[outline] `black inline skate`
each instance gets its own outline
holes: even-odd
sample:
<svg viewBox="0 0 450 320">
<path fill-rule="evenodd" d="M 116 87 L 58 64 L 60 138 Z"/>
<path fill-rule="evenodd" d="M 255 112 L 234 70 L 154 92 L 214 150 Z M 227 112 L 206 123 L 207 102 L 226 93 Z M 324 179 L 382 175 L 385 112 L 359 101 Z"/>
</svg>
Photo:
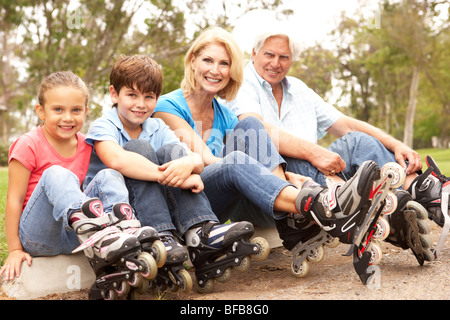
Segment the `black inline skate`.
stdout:
<svg viewBox="0 0 450 320">
<path fill-rule="evenodd" d="M 185 293 L 191 292 L 193 285 L 192 279 L 185 267 L 185 263 L 189 258 L 186 248 L 176 241 L 172 234 L 164 234 L 160 236 L 167 252 L 167 258 L 165 264 L 159 269 L 155 280 L 151 284 L 151 289 L 163 292 L 168 289 L 174 292 L 178 291 L 180 289 Z"/>
<path fill-rule="evenodd" d="M 397 208 L 395 212 L 386 216 L 388 222 L 390 226 L 390 233 L 384 240 L 403 249 L 411 249 L 419 264 L 423 265 L 425 261 L 434 261 L 434 255 L 432 251 L 433 244 L 429 236 L 430 230 L 427 222 L 428 218 L 428 214 L 425 208 L 420 204 L 412 200 L 412 196 L 407 191 L 397 189 L 392 191 L 397 200 Z"/>
<path fill-rule="evenodd" d="M 450 178 L 443 175 L 437 165 L 433 158 L 427 155 L 426 157 L 426 161 L 428 168 L 425 172 L 416 177 L 408 188 L 408 192 L 411 194 L 413 199 L 422 205 L 427 209 L 429 217 L 443 229 L 434 253 L 436 259 L 438 258 L 448 235 L 450 227 L 450 218 L 449 214 L 450 202 Z"/>
<path fill-rule="evenodd" d="M 269 245 L 265 239 L 258 237 L 250 240 L 254 233 L 254 229 L 252 224 L 248 222 L 238 222 L 226 224 L 219 224 L 215 222 L 207 222 L 201 226 L 192 228 L 185 233 L 185 240 L 188 248 L 191 261 L 195 268 L 195 273 L 197 280 L 197 291 L 200 293 L 209 293 L 213 291 L 214 285 L 214 279 L 220 282 L 226 282 L 231 278 L 232 268 L 242 271 L 250 269 L 250 256 L 259 261 L 264 260 L 268 255 L 270 251 Z"/>
<path fill-rule="evenodd" d="M 153 279 L 156 274 L 156 263 L 152 256 L 148 253 L 141 251 L 141 245 L 136 236 L 124 233 L 116 226 L 117 219 L 112 213 L 104 213 L 101 201 L 95 197 L 85 202 L 82 206 L 82 212 L 73 213 L 70 217 L 70 222 L 82 244 L 72 252 L 84 251 L 96 275 L 96 279 L 89 291 L 89 299 L 94 300 L 102 299 L 113 300 L 119 297 L 127 297 L 131 286 L 141 290 L 148 288 L 148 281 Z"/>
</svg>

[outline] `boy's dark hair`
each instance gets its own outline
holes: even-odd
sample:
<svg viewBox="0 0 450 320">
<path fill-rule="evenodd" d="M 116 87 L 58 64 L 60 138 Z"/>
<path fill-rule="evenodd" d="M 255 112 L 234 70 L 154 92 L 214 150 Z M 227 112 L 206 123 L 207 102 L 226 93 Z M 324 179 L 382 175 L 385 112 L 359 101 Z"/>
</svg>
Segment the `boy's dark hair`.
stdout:
<svg viewBox="0 0 450 320">
<path fill-rule="evenodd" d="M 110 76 L 110 85 L 112 85 L 118 94 L 124 86 L 134 90 L 138 90 L 143 93 L 148 93 L 152 92 L 159 97 L 162 91 L 162 72 L 160 66 L 151 58 L 145 55 L 137 55 L 129 56 L 121 55 L 112 68 Z"/>
</svg>

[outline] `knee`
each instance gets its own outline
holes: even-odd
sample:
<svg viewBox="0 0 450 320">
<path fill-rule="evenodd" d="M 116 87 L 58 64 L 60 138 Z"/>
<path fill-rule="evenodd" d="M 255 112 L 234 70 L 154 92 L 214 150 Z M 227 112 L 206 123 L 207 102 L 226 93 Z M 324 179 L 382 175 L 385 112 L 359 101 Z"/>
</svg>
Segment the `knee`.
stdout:
<svg viewBox="0 0 450 320">
<path fill-rule="evenodd" d="M 154 149 L 149 143 L 144 140 L 138 139 L 133 139 L 135 140 L 131 140 L 125 144 L 124 149 L 124 150 L 132 152 L 139 154 L 152 161 L 153 162 L 155 162 L 156 158 L 156 153 Z"/>
<path fill-rule="evenodd" d="M 125 183 L 124 177 L 123 176 L 119 171 L 112 169 L 106 168 L 108 169 L 104 169 L 98 172 L 97 175 L 103 181 L 110 181 L 115 180 Z"/>
<path fill-rule="evenodd" d="M 249 116 L 238 122 L 234 129 L 240 129 L 244 130 L 253 129 L 258 130 L 264 128 L 260 120 L 255 117 L 251 116 Z"/>
<path fill-rule="evenodd" d="M 223 158 L 223 163 L 226 164 L 232 164 L 231 169 L 238 169 L 239 165 L 256 163 L 256 161 L 245 153 L 240 151 L 233 151 Z"/>
<path fill-rule="evenodd" d="M 160 164 L 166 163 L 173 160 L 181 158 L 187 155 L 187 153 L 183 145 L 179 144 L 166 144 L 159 148 L 156 153 L 158 159 Z"/>
<path fill-rule="evenodd" d="M 54 181 L 60 183 L 63 181 L 69 181 L 70 179 L 74 179 L 78 182 L 78 177 L 72 172 L 70 170 L 58 165 L 53 165 L 45 170 L 42 175 L 41 179 L 48 181 Z"/>
<path fill-rule="evenodd" d="M 365 145 L 368 145 L 378 141 L 377 139 L 373 137 L 368 134 L 361 132 L 350 132 L 343 136 L 344 140 L 348 141 L 353 144 L 357 143 L 361 143 Z"/>
</svg>

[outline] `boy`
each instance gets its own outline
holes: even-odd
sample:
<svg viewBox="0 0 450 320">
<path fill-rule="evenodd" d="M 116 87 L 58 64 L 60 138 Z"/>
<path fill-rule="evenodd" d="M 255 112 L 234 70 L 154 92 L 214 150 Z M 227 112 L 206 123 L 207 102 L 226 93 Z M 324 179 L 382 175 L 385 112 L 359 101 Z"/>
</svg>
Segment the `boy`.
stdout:
<svg viewBox="0 0 450 320">
<path fill-rule="evenodd" d="M 199 175 L 203 169 L 203 162 L 199 156 L 191 152 L 161 120 L 150 118 L 153 112 L 162 89 L 162 73 L 157 63 L 147 56 L 137 55 L 131 57 L 123 56 L 115 62 L 110 75 L 110 96 L 114 106 L 111 111 L 93 123 L 86 137 L 86 142 L 95 147 L 86 179 L 87 184 L 91 177 L 105 166 L 117 170 L 125 176 L 129 195 L 129 201 L 142 225 L 152 226 L 157 230 L 166 246 L 167 254 L 166 266 L 176 267 L 168 271 L 178 279 L 175 284 L 179 285 L 184 281 L 184 290 L 189 291 L 189 279 L 176 276 L 187 258 L 187 251 L 174 238 L 183 236 L 188 244 L 188 248 L 201 246 L 222 250 L 227 243 L 230 234 L 237 231 L 237 237 L 243 238 L 241 228 L 253 229 L 250 223 L 246 222 L 224 225 L 219 224 L 204 193 L 202 180 Z"/>
</svg>

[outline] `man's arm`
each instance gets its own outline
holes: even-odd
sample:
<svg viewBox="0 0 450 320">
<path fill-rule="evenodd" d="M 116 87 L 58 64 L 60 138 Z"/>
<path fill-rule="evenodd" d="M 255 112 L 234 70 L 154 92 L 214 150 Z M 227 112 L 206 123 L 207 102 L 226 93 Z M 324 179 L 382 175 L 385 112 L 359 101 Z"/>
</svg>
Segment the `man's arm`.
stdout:
<svg viewBox="0 0 450 320">
<path fill-rule="evenodd" d="M 339 155 L 311 142 L 297 137 L 267 122 L 263 121 L 261 116 L 256 113 L 244 113 L 239 116 L 239 121 L 249 116 L 253 116 L 257 118 L 261 121 L 274 143 L 279 153 L 283 156 L 305 160 L 309 161 L 313 166 L 326 175 L 330 175 L 333 169 L 335 173 L 342 172 L 345 168 L 345 163 Z"/>
<path fill-rule="evenodd" d="M 342 116 L 326 131 L 338 137 L 341 137 L 347 133 L 352 131 L 363 132 L 377 139 L 389 150 L 394 153 L 397 161 L 403 168 L 406 168 L 406 163 L 404 162 L 408 159 L 409 163 L 407 175 L 408 174 L 414 173 L 422 168 L 422 162 L 419 154 L 400 141 L 381 130 L 365 122 L 346 116 Z"/>
</svg>

